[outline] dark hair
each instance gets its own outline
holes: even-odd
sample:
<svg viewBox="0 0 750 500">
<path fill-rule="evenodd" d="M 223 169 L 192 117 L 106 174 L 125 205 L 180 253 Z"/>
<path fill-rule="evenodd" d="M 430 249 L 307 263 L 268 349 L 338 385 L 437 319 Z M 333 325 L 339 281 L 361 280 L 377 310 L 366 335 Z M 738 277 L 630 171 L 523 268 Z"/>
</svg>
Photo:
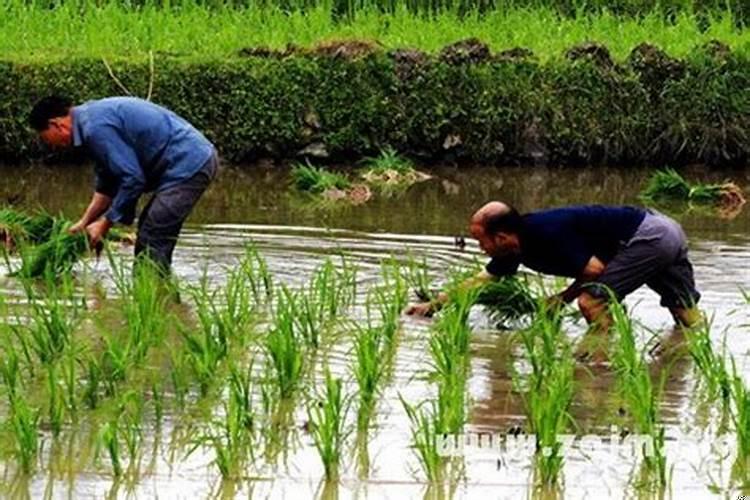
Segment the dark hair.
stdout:
<svg viewBox="0 0 750 500">
<path fill-rule="evenodd" d="M 519 212 L 511 206 L 509 211 L 488 215 L 483 222 L 484 230 L 486 234 L 493 235 L 502 232 L 515 234 L 519 234 L 523 225 L 523 219 Z"/>
<path fill-rule="evenodd" d="M 29 116 L 29 123 L 32 128 L 39 132 L 46 130 L 49 125 L 49 120 L 54 118 L 66 116 L 73 105 L 71 99 L 63 96 L 50 96 L 42 99 L 36 103 Z"/>
</svg>

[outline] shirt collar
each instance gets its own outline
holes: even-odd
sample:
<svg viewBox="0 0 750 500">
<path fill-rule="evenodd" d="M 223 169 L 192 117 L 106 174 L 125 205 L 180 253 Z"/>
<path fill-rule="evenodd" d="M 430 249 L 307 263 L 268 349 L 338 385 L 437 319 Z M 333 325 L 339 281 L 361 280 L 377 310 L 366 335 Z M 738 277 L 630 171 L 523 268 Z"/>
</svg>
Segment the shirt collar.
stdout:
<svg viewBox="0 0 750 500">
<path fill-rule="evenodd" d="M 74 106 L 71 112 L 72 120 L 73 146 L 78 147 L 82 146 L 83 142 L 83 128 L 85 121 L 85 105 Z"/>
</svg>

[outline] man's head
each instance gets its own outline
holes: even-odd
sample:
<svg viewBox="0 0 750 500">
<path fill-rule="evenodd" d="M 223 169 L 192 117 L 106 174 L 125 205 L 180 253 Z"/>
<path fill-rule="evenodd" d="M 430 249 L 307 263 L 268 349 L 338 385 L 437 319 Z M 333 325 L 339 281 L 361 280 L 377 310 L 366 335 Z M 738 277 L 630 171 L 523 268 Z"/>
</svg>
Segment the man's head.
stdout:
<svg viewBox="0 0 750 500">
<path fill-rule="evenodd" d="M 486 204 L 474 213 L 470 222 L 470 230 L 473 237 L 479 241 L 480 247 L 486 254 L 492 257 L 501 257 L 520 254 L 521 249 L 520 242 L 520 236 L 523 220 L 518 211 L 505 203 L 494 201 Z"/>
<path fill-rule="evenodd" d="M 32 110 L 29 116 L 29 123 L 39 134 L 41 139 L 49 146 L 57 148 L 66 148 L 71 146 L 73 141 L 72 117 L 71 112 L 73 106 L 72 102 L 69 98 L 57 96 L 50 96 L 39 101 Z"/>
</svg>

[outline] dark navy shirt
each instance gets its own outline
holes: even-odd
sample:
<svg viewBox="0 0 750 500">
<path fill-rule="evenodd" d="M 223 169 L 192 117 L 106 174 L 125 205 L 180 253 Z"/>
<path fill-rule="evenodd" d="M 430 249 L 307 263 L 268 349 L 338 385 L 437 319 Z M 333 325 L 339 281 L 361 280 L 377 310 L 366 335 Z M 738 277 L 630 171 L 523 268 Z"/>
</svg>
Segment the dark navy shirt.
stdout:
<svg viewBox="0 0 750 500">
<path fill-rule="evenodd" d="M 539 211 L 523 215 L 523 227 L 520 234 L 521 256 L 494 258 L 487 264 L 486 271 L 495 276 L 502 276 L 515 273 L 520 263 L 540 273 L 576 278 L 580 276 L 591 257 L 595 256 L 606 264 L 612 259 L 621 245 L 631 239 L 647 213 L 642 209 L 634 207 L 612 207 L 593 205 L 591 206 L 576 206 Z"/>
<path fill-rule="evenodd" d="M 214 146 L 189 123 L 171 111 L 142 99 L 126 97 L 113 97 L 84 103 L 73 108 L 73 146 L 84 146 L 96 164 L 96 191 L 114 198 L 105 218 L 114 223 L 129 224 L 133 222 L 137 200 L 143 192 L 167 190 L 196 174 L 214 153 Z"/>
</svg>

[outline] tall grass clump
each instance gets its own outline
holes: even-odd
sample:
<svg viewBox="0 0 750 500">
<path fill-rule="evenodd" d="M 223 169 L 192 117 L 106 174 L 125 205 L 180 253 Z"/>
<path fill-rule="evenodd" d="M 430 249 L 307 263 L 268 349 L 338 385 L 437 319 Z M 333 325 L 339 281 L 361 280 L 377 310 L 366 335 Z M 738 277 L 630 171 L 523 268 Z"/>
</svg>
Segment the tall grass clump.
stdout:
<svg viewBox="0 0 750 500">
<path fill-rule="evenodd" d="M 338 480 L 341 461 L 348 432 L 346 428 L 346 418 L 350 402 L 350 398 L 344 394 L 342 379 L 333 377 L 328 368 L 325 369 L 325 386 L 323 391 L 317 394 L 308 402 L 307 411 L 313 440 L 324 468 L 326 480 Z"/>
<path fill-rule="evenodd" d="M 381 151 L 377 157 L 372 157 L 366 158 L 362 161 L 363 166 L 361 173 L 362 178 L 368 183 L 385 189 L 392 188 L 405 188 L 421 180 L 428 178 L 428 176 L 417 171 L 411 161 L 400 155 L 394 148 L 388 147 Z"/>
<path fill-rule="evenodd" d="M 636 347 L 634 326 L 624 307 L 615 300 L 611 300 L 609 308 L 613 319 L 612 328 L 616 336 L 612 358 L 612 363 L 617 372 L 619 388 L 633 422 L 635 432 L 649 437 L 651 445 L 645 445 L 642 451 L 645 468 L 658 486 L 663 487 L 668 483 L 666 455 L 664 449 L 665 429 L 659 418 L 659 400 L 664 381 L 663 375 L 658 386 L 654 386 L 643 352 Z"/>
<path fill-rule="evenodd" d="M 328 170 L 322 167 L 315 167 L 311 165 L 298 163 L 292 167 L 291 173 L 292 185 L 299 191 L 315 194 L 321 194 L 330 190 L 345 190 L 351 187 L 351 182 L 345 175 Z"/>
<path fill-rule="evenodd" d="M 569 412 L 574 390 L 573 370 L 574 364 L 569 344 L 562 329 L 562 317 L 559 311 L 550 311 L 544 302 L 540 301 L 537 305 L 537 311 L 530 326 L 520 331 L 520 338 L 526 362 L 530 365 L 530 370 L 524 375 L 517 373 L 515 379 L 523 387 L 528 418 L 529 430 L 536 435 L 537 443 L 535 459 L 539 483 L 543 486 L 551 486 L 558 483 L 564 463 L 563 449 L 557 437 L 571 425 L 572 419 Z"/>
</svg>

